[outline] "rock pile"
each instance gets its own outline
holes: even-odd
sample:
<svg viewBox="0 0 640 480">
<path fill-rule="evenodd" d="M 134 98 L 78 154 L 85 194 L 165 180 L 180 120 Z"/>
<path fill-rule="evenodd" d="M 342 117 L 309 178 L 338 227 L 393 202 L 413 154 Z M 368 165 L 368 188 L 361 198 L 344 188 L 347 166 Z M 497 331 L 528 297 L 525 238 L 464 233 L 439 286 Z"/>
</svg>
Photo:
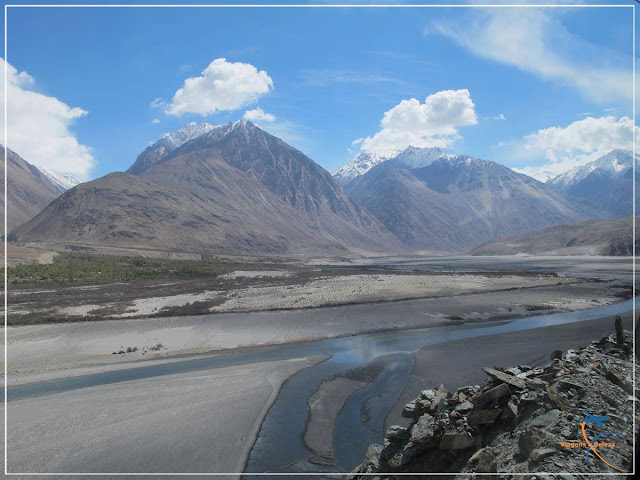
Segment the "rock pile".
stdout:
<svg viewBox="0 0 640 480">
<path fill-rule="evenodd" d="M 577 350 L 553 351 L 550 365 L 534 368 L 524 365 L 508 368 L 483 368 L 488 376 L 485 386 L 467 386 L 450 393 L 442 384 L 438 389 L 423 390 L 419 397 L 405 406 L 402 415 L 413 419 L 408 427 L 392 426 L 385 432 L 384 445 L 370 445 L 363 463 L 349 475 L 351 480 L 393 478 L 395 473 L 404 473 L 403 479 L 412 478 L 406 473 L 436 472 L 459 473 L 459 479 L 473 478 L 479 473 L 503 473 L 500 478 L 520 478 L 509 473 L 559 472 L 539 478 L 574 479 L 577 473 L 617 473 L 630 471 L 633 451 L 633 436 L 632 335 L 626 331 L 617 340 L 615 334 Z M 591 451 L 588 463 L 585 436 L 590 439 L 605 431 L 617 433 L 608 437 L 607 442 L 614 440 L 615 446 L 598 450 L 609 466 Z M 588 414 L 608 417 L 602 425 L 589 421 Z"/>
</svg>

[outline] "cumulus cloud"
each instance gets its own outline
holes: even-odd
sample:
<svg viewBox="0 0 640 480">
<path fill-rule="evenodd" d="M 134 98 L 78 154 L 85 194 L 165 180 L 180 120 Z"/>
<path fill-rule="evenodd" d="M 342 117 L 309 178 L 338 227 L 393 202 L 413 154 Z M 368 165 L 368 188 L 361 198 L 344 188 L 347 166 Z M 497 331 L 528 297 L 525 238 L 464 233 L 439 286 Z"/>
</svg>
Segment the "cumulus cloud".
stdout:
<svg viewBox="0 0 640 480">
<path fill-rule="evenodd" d="M 371 137 L 364 138 L 361 142 L 361 149 L 366 152 L 395 149 L 404 149 L 409 146 L 420 147 L 432 147 L 447 148 L 460 138 L 457 127 L 477 124 L 477 117 L 475 111 L 475 106 L 467 89 L 441 91 L 426 97 L 424 104 L 414 98 L 407 100 L 403 100 L 396 106 L 384 113 L 381 123 L 381 130 Z"/>
<path fill-rule="evenodd" d="M 258 123 L 259 122 L 274 122 L 277 118 L 272 114 L 264 112 L 261 108 L 257 108 L 246 111 L 243 116 L 244 119 L 249 121 Z"/>
<path fill-rule="evenodd" d="M 633 120 L 627 116 L 617 119 L 611 115 L 598 118 L 590 117 L 571 123 L 567 126 L 555 126 L 539 130 L 535 133 L 525 136 L 520 146 L 524 151 L 524 155 L 535 158 L 543 156 L 547 162 L 513 169 L 543 181 L 551 177 L 565 172 L 575 167 L 591 162 L 614 149 L 632 150 Z M 636 136 L 640 133 L 640 129 L 635 127 Z"/>
<path fill-rule="evenodd" d="M 160 120 L 156 118 L 152 120 L 151 123 L 154 124 L 159 124 L 160 122 Z"/>
<path fill-rule="evenodd" d="M 632 76 L 628 66 L 630 59 L 591 43 L 567 30 L 560 20 L 559 14 L 553 9 L 517 8 L 495 8 L 491 9 L 476 9 L 458 22 L 441 22 L 433 24 L 426 33 L 437 32 L 450 38 L 463 47 L 482 57 L 516 67 L 550 81 L 577 89 L 586 97 L 594 101 L 627 100 L 632 98 Z"/>
<path fill-rule="evenodd" d="M 28 162 L 41 167 L 70 173 L 85 181 L 95 163 L 89 147 L 80 144 L 69 128 L 75 120 L 88 114 L 83 108 L 71 107 L 54 97 L 44 95 L 33 90 L 35 80 L 25 72 L 20 72 L 0 57 L 0 67 L 7 70 L 7 95 L 5 99 L 4 74 L 0 78 L 0 107 L 3 111 L 6 103 L 7 113 L 7 139 L 4 138 L 4 115 L 0 115 L 0 143 L 5 143 Z"/>
<path fill-rule="evenodd" d="M 187 113 L 207 115 L 222 111 L 235 110 L 256 102 L 258 98 L 273 89 L 273 81 L 266 71 L 259 71 L 254 65 L 238 62 L 227 62 L 225 58 L 219 58 L 212 61 L 207 68 L 202 71 L 200 76 L 186 79 L 183 86 L 175 92 L 171 102 L 166 108 L 166 113 L 178 116 Z M 161 105 L 161 99 L 156 99 L 151 105 Z"/>
</svg>

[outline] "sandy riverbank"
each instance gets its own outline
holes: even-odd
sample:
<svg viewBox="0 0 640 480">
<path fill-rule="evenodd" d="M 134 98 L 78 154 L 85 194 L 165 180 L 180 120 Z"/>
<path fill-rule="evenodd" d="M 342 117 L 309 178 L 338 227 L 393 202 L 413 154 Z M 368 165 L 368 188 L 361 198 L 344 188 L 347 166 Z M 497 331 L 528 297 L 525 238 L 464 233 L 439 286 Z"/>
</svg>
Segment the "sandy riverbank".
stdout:
<svg viewBox="0 0 640 480">
<path fill-rule="evenodd" d="M 312 357 L 273 362 L 254 363 L 100 386 L 10 402 L 8 408 L 8 466 L 12 472 L 241 472 L 263 419 L 277 395 L 283 382 L 296 372 L 322 361 L 327 356 L 317 355 Z"/>
<path fill-rule="evenodd" d="M 222 313 L 201 316 L 135 319 L 8 327 L 8 384 L 19 384 L 119 369 L 131 368 L 152 362 L 166 362 L 183 356 L 223 351 L 240 347 L 294 342 L 388 330 L 426 327 L 482 321 L 498 318 L 505 319 L 548 312 L 569 311 L 594 308 L 620 301 L 620 290 L 603 288 L 603 284 L 586 282 L 491 292 L 438 297 L 418 300 L 298 310 L 245 313 Z M 136 347 L 137 352 L 119 353 Z"/>
</svg>

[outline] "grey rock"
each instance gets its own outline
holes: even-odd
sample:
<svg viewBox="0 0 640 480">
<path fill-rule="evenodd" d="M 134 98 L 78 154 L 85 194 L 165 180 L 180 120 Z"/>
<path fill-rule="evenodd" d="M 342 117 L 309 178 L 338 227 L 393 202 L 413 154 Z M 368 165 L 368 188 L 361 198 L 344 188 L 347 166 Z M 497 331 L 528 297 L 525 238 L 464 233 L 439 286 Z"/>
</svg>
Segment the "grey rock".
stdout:
<svg viewBox="0 0 640 480">
<path fill-rule="evenodd" d="M 563 352 L 560 350 L 555 350 L 551 352 L 550 357 L 551 360 L 557 360 L 555 359 L 561 360 L 563 355 Z"/>
<path fill-rule="evenodd" d="M 539 428 L 533 427 L 527 427 L 523 433 L 520 436 L 518 440 L 519 451 L 524 457 L 529 458 L 531 452 L 537 449 L 542 448 L 545 442 L 548 438 L 548 434 Z"/>
<path fill-rule="evenodd" d="M 380 458 L 383 447 L 378 444 L 371 444 L 366 452 L 365 459 L 363 465 L 366 467 L 370 467 L 371 471 L 378 471 L 380 467 Z"/>
<path fill-rule="evenodd" d="M 468 424 L 471 426 L 475 426 L 479 425 L 490 424 L 494 422 L 499 418 L 503 410 L 494 408 L 495 409 L 475 409 L 468 412 L 466 416 Z"/>
<path fill-rule="evenodd" d="M 475 407 L 474 406 L 471 402 L 467 401 L 465 401 L 455 406 L 454 410 L 458 412 L 466 412 L 471 410 Z"/>
<path fill-rule="evenodd" d="M 417 400 L 412 400 L 403 407 L 402 416 L 408 418 L 413 418 L 415 413 L 416 405 Z"/>
<path fill-rule="evenodd" d="M 508 385 L 503 383 L 480 394 L 473 397 L 472 400 L 473 403 L 478 406 L 483 406 L 495 400 L 511 395 L 511 391 Z"/>
<path fill-rule="evenodd" d="M 398 451 L 392 456 L 387 461 L 387 465 L 392 468 L 396 469 L 409 463 L 411 459 L 411 455 L 406 452 L 402 451 Z"/>
<path fill-rule="evenodd" d="M 438 447 L 439 449 L 448 450 L 460 450 L 468 448 L 472 446 L 475 442 L 474 438 L 470 433 L 466 432 L 446 432 L 441 438 Z"/>
<path fill-rule="evenodd" d="M 436 390 L 432 389 L 421 390 L 420 398 L 426 400 L 431 401 L 435 398 Z"/>
<path fill-rule="evenodd" d="M 492 454 L 485 450 L 478 456 L 477 463 L 475 470 L 478 473 L 497 473 L 497 460 Z"/>
<path fill-rule="evenodd" d="M 402 438 L 408 436 L 408 430 L 403 427 L 399 425 L 391 425 L 387 430 L 385 434 L 385 437 L 391 440 L 396 439 Z"/>
<path fill-rule="evenodd" d="M 529 422 L 528 426 L 535 427 L 545 427 L 549 425 L 557 422 L 561 417 L 561 411 L 557 409 L 553 409 L 544 414 L 538 416 Z"/>
<path fill-rule="evenodd" d="M 550 448 L 535 448 L 530 454 L 530 459 L 535 462 L 539 462 L 548 457 L 555 454 L 557 450 Z"/>
<path fill-rule="evenodd" d="M 508 419 L 512 419 L 517 417 L 518 415 L 518 409 L 517 405 L 512 401 L 514 400 L 509 400 L 503 409 L 503 412 L 502 417 Z"/>
<path fill-rule="evenodd" d="M 426 445 L 432 442 L 434 438 L 435 430 L 436 426 L 435 425 L 434 418 L 430 415 L 426 414 L 421 416 L 411 429 L 410 441 L 414 444 L 419 445 Z"/>
</svg>

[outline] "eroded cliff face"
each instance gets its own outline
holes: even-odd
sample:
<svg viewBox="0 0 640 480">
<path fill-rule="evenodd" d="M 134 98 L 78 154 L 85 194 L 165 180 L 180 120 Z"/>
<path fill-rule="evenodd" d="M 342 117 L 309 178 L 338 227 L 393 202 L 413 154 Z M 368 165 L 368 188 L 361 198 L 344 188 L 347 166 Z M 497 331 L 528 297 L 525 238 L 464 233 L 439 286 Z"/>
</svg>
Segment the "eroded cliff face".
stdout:
<svg viewBox="0 0 640 480">
<path fill-rule="evenodd" d="M 633 382 L 632 334 L 626 331 L 618 337 L 614 334 L 577 350 L 555 351 L 551 354 L 552 363 L 544 367 L 532 368 L 524 365 L 508 368 L 483 368 L 488 377 L 484 386 L 467 386 L 450 393 L 442 385 L 437 389 L 424 390 L 419 397 L 405 406 L 403 415 L 413 419 L 409 427 L 392 426 L 386 431 L 384 445 L 371 445 L 362 464 L 350 475 L 349 479 L 429 478 L 428 472 L 459 473 L 458 479 L 476 478 L 475 474 L 490 473 L 505 473 L 498 478 L 519 478 L 514 473 L 559 472 L 543 478 L 574 479 L 578 473 L 618 473 L 631 471 L 633 458 Z M 363 475 L 379 472 L 379 476 Z"/>
</svg>

